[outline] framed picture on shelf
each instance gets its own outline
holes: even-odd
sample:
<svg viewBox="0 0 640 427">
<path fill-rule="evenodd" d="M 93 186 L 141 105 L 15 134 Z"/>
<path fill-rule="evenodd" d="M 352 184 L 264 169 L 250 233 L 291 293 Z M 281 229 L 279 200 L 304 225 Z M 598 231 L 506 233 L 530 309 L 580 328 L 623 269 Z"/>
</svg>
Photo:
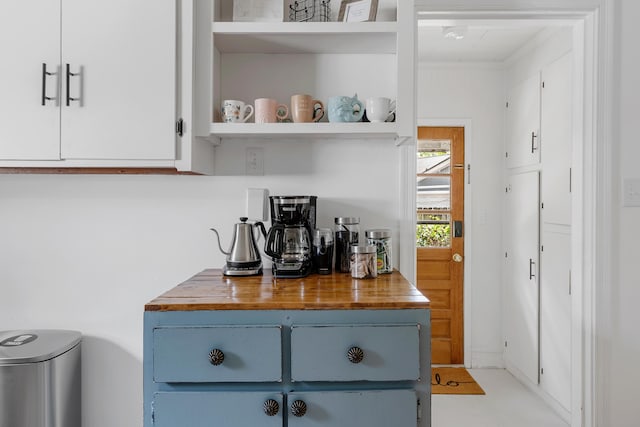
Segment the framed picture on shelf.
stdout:
<svg viewBox="0 0 640 427">
<path fill-rule="evenodd" d="M 342 0 L 338 17 L 338 21 L 349 22 L 356 22 L 375 21 L 377 13 L 378 0 Z"/>
</svg>

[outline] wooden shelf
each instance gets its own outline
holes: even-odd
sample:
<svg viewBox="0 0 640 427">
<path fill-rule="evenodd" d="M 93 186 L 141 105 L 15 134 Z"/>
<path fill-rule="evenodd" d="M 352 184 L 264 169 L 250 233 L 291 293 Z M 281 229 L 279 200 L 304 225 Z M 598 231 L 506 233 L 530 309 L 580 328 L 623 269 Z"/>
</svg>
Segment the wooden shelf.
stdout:
<svg viewBox="0 0 640 427">
<path fill-rule="evenodd" d="M 272 123 L 266 124 L 244 123 L 212 123 L 210 129 L 211 135 L 220 138 L 243 138 L 280 139 L 303 138 L 348 138 L 369 139 L 378 138 L 393 139 L 397 137 L 397 128 L 396 123 L 369 123 L 365 122 L 351 123 Z"/>
<path fill-rule="evenodd" d="M 358 23 L 328 22 L 301 23 L 295 22 L 283 23 L 212 22 L 212 29 L 214 44 L 217 50 L 222 53 L 326 53 L 395 54 L 397 50 L 397 40 L 398 24 L 394 22 L 362 22 Z"/>
</svg>

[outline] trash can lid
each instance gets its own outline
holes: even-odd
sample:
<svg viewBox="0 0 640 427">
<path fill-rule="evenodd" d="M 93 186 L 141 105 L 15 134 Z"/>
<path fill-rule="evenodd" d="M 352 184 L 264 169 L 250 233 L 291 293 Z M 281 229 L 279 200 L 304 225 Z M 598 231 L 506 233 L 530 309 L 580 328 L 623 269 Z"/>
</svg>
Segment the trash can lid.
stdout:
<svg viewBox="0 0 640 427">
<path fill-rule="evenodd" d="M 0 365 L 31 363 L 45 361 L 54 358 L 76 346 L 80 342 L 81 336 L 80 332 L 68 330 L 14 330 L 12 331 L 0 331 Z"/>
</svg>

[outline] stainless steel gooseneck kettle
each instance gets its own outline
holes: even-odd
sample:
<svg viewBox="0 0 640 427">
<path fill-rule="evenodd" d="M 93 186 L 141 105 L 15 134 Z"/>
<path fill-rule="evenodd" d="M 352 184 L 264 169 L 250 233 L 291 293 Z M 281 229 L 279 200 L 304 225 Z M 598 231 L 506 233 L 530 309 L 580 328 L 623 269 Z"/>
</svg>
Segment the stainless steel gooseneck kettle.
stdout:
<svg viewBox="0 0 640 427">
<path fill-rule="evenodd" d="M 221 252 L 227 255 L 226 262 L 223 272 L 226 275 L 235 276 L 254 275 L 262 273 L 262 264 L 259 249 L 254 236 L 254 227 L 259 229 L 265 238 L 267 233 L 263 223 L 258 221 L 252 224 L 247 222 L 248 217 L 240 217 L 241 222 L 234 225 L 234 231 L 230 247 L 228 251 L 223 250 L 220 241 L 220 237 L 218 231 L 212 227 L 211 230 L 216 234 L 219 248 Z"/>
</svg>

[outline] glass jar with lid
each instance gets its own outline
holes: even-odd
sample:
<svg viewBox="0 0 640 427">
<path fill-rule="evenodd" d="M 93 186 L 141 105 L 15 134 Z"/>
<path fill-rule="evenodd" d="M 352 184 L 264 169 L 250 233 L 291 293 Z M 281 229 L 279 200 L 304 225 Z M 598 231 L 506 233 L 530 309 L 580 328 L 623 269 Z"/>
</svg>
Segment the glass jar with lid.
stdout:
<svg viewBox="0 0 640 427">
<path fill-rule="evenodd" d="M 349 273 L 350 269 L 350 261 L 351 247 L 358 244 L 359 240 L 359 225 L 360 219 L 357 217 L 335 217 L 335 241 L 334 245 L 335 259 L 335 272 Z"/>
<path fill-rule="evenodd" d="M 377 274 L 391 273 L 393 271 L 392 250 L 391 230 L 387 229 L 373 229 L 365 231 L 365 235 L 367 244 L 376 246 L 377 268 Z"/>
<path fill-rule="evenodd" d="M 351 271 L 351 278 L 361 279 L 376 278 L 377 276 L 376 257 L 376 246 L 372 245 L 357 245 L 351 247 L 350 267 Z"/>
</svg>

